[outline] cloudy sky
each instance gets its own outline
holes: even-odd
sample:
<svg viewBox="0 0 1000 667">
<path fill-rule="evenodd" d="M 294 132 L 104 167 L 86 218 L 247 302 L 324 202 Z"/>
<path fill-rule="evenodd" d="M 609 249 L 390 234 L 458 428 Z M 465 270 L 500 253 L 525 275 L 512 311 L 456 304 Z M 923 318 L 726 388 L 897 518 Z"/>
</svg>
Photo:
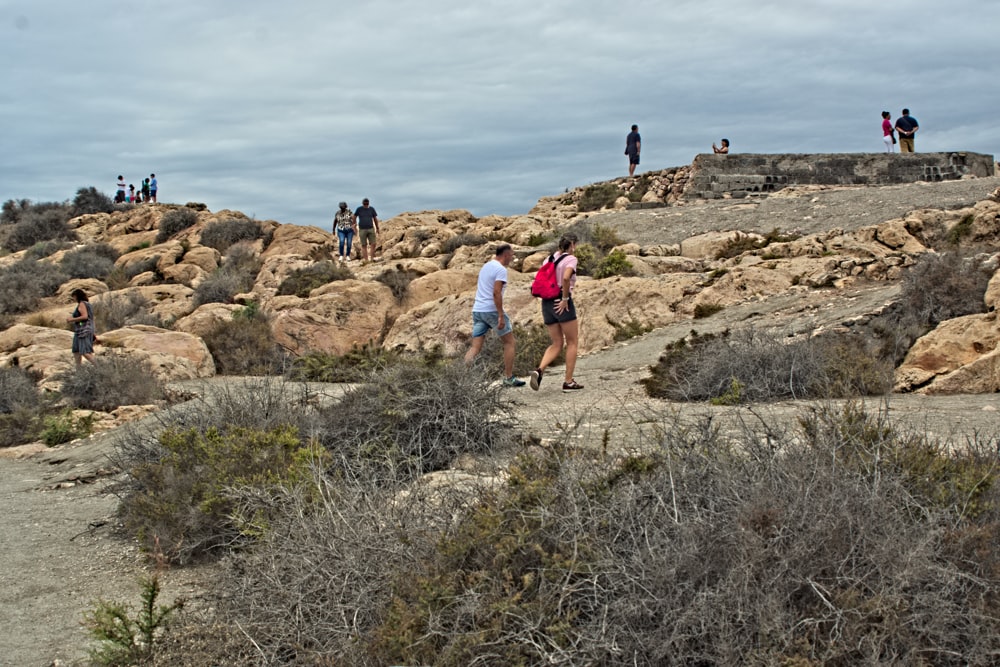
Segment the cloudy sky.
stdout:
<svg viewBox="0 0 1000 667">
<path fill-rule="evenodd" d="M 880 111 L 909 107 L 921 124 L 916 149 L 1000 152 L 997 34 L 1000 6 L 998 0 L 916 0 L 876 3 L 865 0 L 572 0 L 453 0 L 332 2 L 317 0 L 118 0 L 0 0 L 0 199 L 64 200 L 89 184 L 113 194 L 118 173 L 134 184 L 156 171 L 162 202 L 204 201 L 213 210 L 232 208 L 263 219 L 328 227 L 336 203 L 369 197 L 383 219 L 402 211 L 465 208 L 478 215 L 525 213 L 539 197 L 627 173 L 624 137 L 634 122 L 643 136 L 641 170 L 683 165 L 725 135 L 739 152 L 856 152 L 881 150 Z"/>
</svg>

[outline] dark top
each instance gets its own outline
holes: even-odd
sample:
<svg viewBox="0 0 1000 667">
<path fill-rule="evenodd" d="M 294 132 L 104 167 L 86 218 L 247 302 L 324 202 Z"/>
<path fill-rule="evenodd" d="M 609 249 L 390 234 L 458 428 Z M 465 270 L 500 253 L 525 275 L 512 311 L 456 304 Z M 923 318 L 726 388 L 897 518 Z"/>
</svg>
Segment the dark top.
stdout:
<svg viewBox="0 0 1000 667">
<path fill-rule="evenodd" d="M 626 142 L 626 152 L 630 155 L 635 155 L 638 151 L 638 147 L 641 142 L 640 134 L 636 131 L 633 131 L 628 134 Z"/>
<path fill-rule="evenodd" d="M 374 220 L 377 216 L 376 210 L 370 206 L 369 207 L 361 206 L 356 209 L 355 214 L 357 217 L 357 224 L 359 229 L 370 229 L 374 227 Z"/>
<path fill-rule="evenodd" d="M 910 132 L 919 127 L 917 120 L 912 116 L 901 116 L 896 120 L 895 127 L 898 130 L 905 132 Z M 913 135 L 905 135 L 908 137 Z"/>
</svg>

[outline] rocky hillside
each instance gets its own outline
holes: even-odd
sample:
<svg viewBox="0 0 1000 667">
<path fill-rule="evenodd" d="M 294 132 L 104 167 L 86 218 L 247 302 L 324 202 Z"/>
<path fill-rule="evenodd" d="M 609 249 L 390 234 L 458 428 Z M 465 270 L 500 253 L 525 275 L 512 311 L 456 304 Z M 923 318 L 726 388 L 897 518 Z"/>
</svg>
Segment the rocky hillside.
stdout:
<svg viewBox="0 0 1000 667">
<path fill-rule="evenodd" d="M 452 355 L 466 347 L 476 275 L 499 241 L 514 244 L 516 253 L 506 300 L 512 317 L 526 327 L 541 325 L 539 310 L 528 289 L 531 277 L 562 232 L 573 228 L 586 243 L 581 262 L 587 274 L 578 282 L 583 354 L 606 348 L 628 332 L 638 333 L 711 315 L 720 319 L 732 307 L 797 294 L 820 295 L 831 307 L 858 286 L 892 286 L 922 255 L 958 245 L 978 247 L 981 261 L 995 269 L 1000 238 L 1000 207 L 992 193 L 997 178 L 878 188 L 793 188 L 762 202 L 678 202 L 688 172 L 678 168 L 579 189 L 542 200 L 525 216 L 477 218 L 462 210 L 404 213 L 382 223 L 379 262 L 333 265 L 336 238 L 326 229 L 252 220 L 237 211 L 210 212 L 199 205 L 160 204 L 76 217 L 68 222 L 77 240 L 49 247 L 47 256 L 36 246 L 0 257 L 0 281 L 32 255 L 41 269 L 77 264 L 93 248 L 115 258 L 102 275 L 67 279 L 26 312 L 7 313 L 9 326 L 0 333 L 0 364 L 16 364 L 39 375 L 42 387 L 58 388 L 53 376 L 71 365 L 70 334 L 63 323 L 72 305 L 69 294 L 78 287 L 92 295 L 104 354 L 121 353 L 146 360 L 164 381 L 208 377 L 223 371 L 203 337 L 248 308 L 265 315 L 274 341 L 291 356 L 313 353 L 341 354 L 372 341 L 385 347 L 418 350 L 439 346 Z M 897 374 L 897 391 L 991 392 L 1000 389 L 996 363 L 997 329 L 992 311 L 1000 294 L 1000 277 L 995 276 L 985 297 L 988 312 L 945 323 L 917 344 Z M 673 205 L 657 209 L 622 210 L 631 200 Z M 835 203 L 846 196 L 859 210 L 849 214 Z M 598 192 L 605 208 L 591 212 Z M 942 201 L 947 208 L 927 207 L 928 201 Z"/>
</svg>

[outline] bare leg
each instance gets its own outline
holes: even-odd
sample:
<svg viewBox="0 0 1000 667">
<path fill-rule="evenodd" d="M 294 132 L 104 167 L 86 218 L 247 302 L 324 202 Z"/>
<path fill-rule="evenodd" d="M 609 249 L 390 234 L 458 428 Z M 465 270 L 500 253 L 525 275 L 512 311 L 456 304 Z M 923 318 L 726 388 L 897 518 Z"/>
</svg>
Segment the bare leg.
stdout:
<svg viewBox="0 0 1000 667">
<path fill-rule="evenodd" d="M 503 347 L 504 373 L 504 378 L 509 378 L 513 376 L 513 370 L 515 359 L 515 342 L 513 333 L 512 331 L 500 337 Z"/>
<path fill-rule="evenodd" d="M 565 382 L 569 382 L 573 380 L 573 375 L 577 358 L 578 344 L 578 320 L 573 320 L 562 324 L 562 334 L 564 335 L 566 343 L 566 352 L 565 356 L 566 360 L 565 369 Z"/>
<path fill-rule="evenodd" d="M 546 349 L 538 368 L 543 370 L 556 359 L 562 349 L 563 341 L 562 325 L 558 323 L 547 325 L 547 329 L 550 336 L 551 344 Z"/>
<path fill-rule="evenodd" d="M 485 339 L 485 335 L 482 336 L 474 337 L 470 347 L 465 356 L 465 361 L 466 365 L 471 365 L 474 360 L 482 350 Z"/>
</svg>

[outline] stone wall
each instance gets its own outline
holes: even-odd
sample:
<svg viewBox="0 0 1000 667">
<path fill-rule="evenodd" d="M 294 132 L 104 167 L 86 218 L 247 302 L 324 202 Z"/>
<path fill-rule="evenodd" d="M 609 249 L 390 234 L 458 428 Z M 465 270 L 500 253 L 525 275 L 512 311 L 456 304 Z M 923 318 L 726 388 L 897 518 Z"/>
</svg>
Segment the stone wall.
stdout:
<svg viewBox="0 0 1000 667">
<path fill-rule="evenodd" d="M 884 153 L 812 154 L 699 154 L 692 164 L 690 178 L 684 191 L 685 198 L 719 198 L 727 194 L 733 197 L 762 196 L 790 185 L 886 185 L 925 181 L 955 180 L 967 175 L 982 177 L 995 175 L 995 163 L 992 155 L 969 152 L 940 152 L 936 153 L 888 154 Z"/>
</svg>

